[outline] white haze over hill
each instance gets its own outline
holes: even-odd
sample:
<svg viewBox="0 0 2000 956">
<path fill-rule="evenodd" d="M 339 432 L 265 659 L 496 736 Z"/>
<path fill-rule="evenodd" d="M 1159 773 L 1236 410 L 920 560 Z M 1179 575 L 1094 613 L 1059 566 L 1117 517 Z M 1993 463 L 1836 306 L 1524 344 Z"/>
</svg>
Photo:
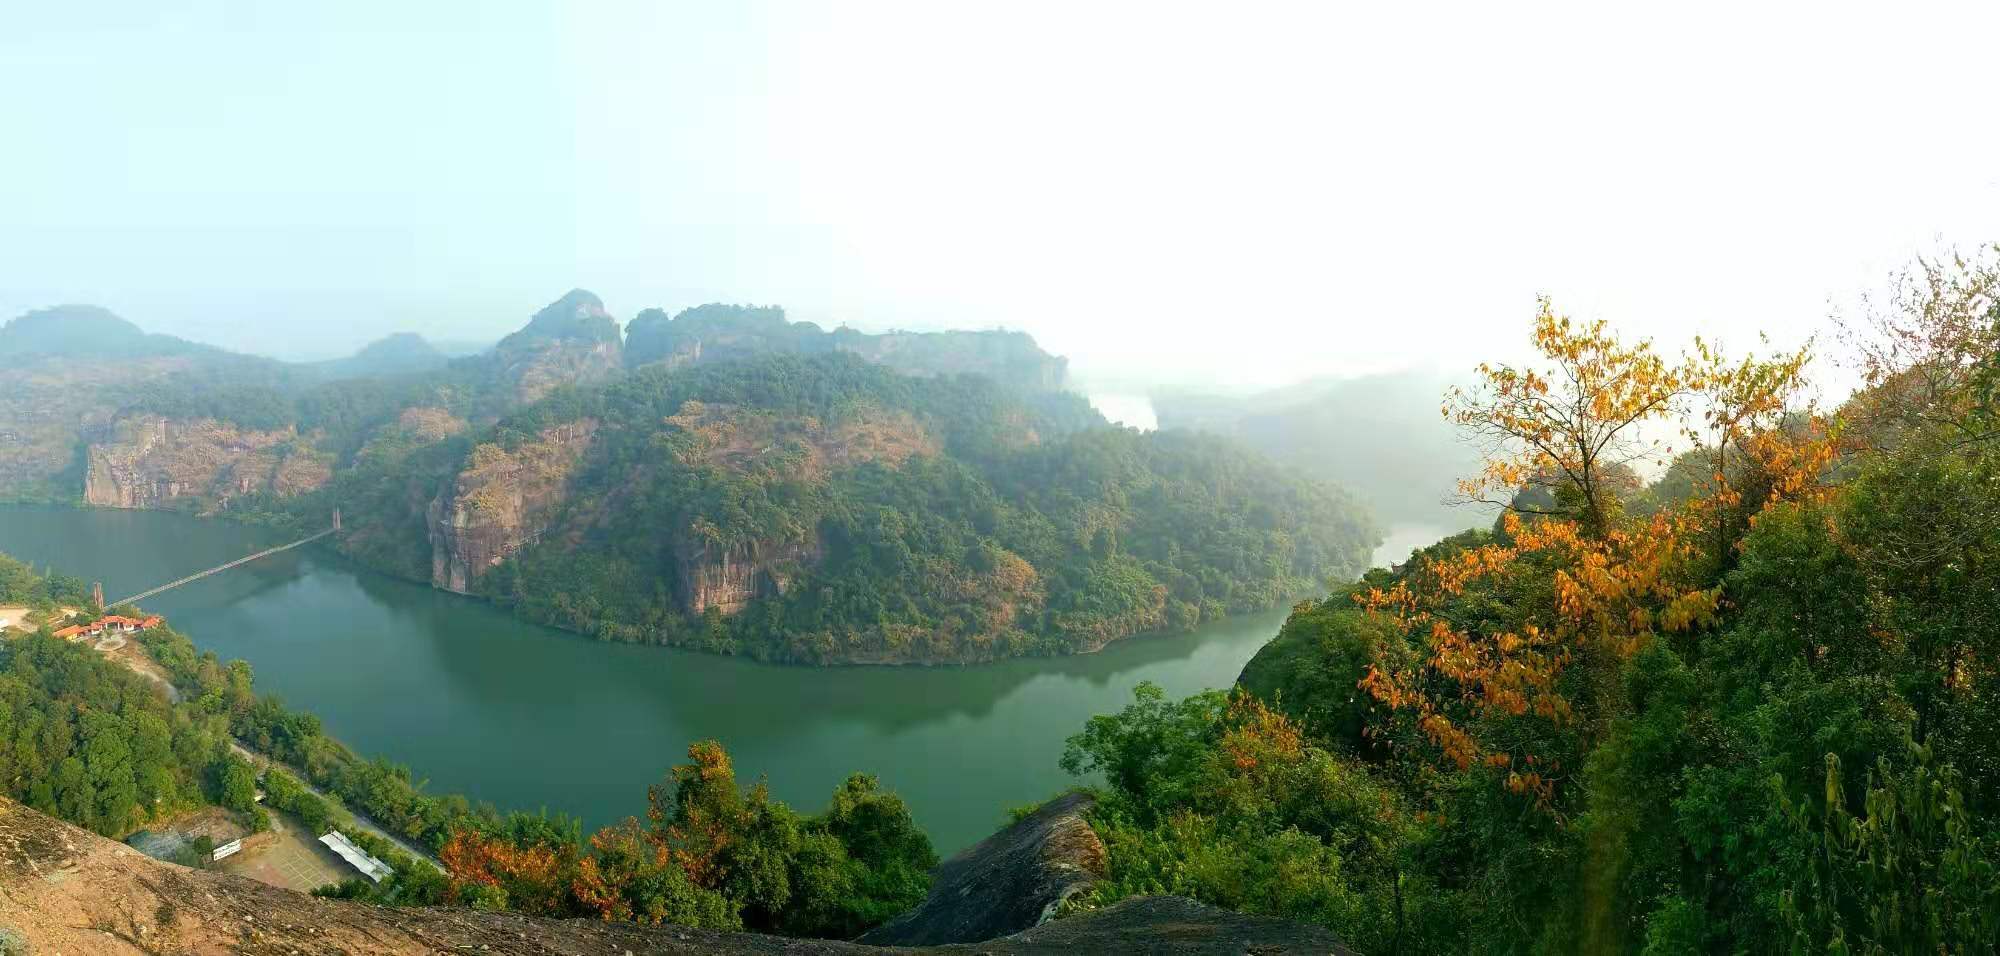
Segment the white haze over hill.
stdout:
<svg viewBox="0 0 2000 956">
<path fill-rule="evenodd" d="M 1144 431 L 1158 429 L 1158 419 L 1149 396 L 1138 394 L 1090 391 L 1087 396 L 1094 408 L 1112 422 Z"/>
<path fill-rule="evenodd" d="M 1537 292 L 1670 343 L 1697 331 L 1741 345 L 1755 327 L 1790 345 L 1820 328 L 1830 300 L 1845 301 L 1921 250 L 2000 237 L 2000 131 L 1989 115 L 2000 4 L 1594 5 L 1073 4 L 517 2 L 15 3 L 0 12 L 0 91 L 13 147 L 0 152 L 0 315 L 59 302 L 99 302 L 155 331 L 289 358 L 335 356 L 395 330 L 489 342 L 573 285 L 598 291 L 617 314 L 715 301 L 785 304 L 794 317 L 867 330 L 1010 326 L 1071 357 L 1080 377 L 1251 387 L 1517 354 Z"/>
</svg>

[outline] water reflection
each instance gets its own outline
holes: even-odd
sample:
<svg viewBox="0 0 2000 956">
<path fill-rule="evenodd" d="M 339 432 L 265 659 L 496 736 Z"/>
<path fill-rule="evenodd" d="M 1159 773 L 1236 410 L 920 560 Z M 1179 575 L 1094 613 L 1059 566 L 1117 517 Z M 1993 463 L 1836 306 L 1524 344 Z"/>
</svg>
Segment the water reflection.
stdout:
<svg viewBox="0 0 2000 956">
<path fill-rule="evenodd" d="M 775 794 L 805 809 L 817 808 L 847 772 L 869 770 L 903 794 L 943 851 L 954 849 L 988 833 L 1007 807 L 1043 797 L 1072 782 L 1055 766 L 1064 742 L 1091 715 L 1121 708 L 1138 680 L 1154 680 L 1176 695 L 1227 684 L 1283 620 L 1283 610 L 1220 623 L 1197 634 L 1134 638 L 1096 655 L 951 668 L 788 668 L 653 647 L 608 644 L 516 621 L 488 604 L 366 571 L 331 552 L 308 546 L 168 592 L 148 603 L 207 649 L 251 662 L 260 688 L 319 715 L 330 732 L 360 750 L 410 765 L 435 786 L 507 807 L 556 809 L 598 825 L 643 810 L 644 790 L 697 739 L 718 738 L 730 748 L 744 777 L 767 776 Z M 103 579 L 112 593 L 130 593 L 275 543 L 256 529 L 166 514 L 0 508 L 0 551 Z"/>
</svg>

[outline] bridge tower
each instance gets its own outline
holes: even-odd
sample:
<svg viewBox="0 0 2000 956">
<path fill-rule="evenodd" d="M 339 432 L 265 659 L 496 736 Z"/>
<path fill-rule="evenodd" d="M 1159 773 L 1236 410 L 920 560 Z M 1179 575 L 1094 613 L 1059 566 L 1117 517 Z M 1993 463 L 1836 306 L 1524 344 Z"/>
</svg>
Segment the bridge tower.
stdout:
<svg viewBox="0 0 2000 956">
<path fill-rule="evenodd" d="M 337 506 L 333 511 L 332 522 L 332 530 L 338 533 L 341 529 L 341 514 L 340 510 Z"/>
<path fill-rule="evenodd" d="M 104 594 L 101 582 L 94 582 L 93 587 L 93 599 L 96 609 L 101 614 L 105 609 L 105 601 Z"/>
</svg>

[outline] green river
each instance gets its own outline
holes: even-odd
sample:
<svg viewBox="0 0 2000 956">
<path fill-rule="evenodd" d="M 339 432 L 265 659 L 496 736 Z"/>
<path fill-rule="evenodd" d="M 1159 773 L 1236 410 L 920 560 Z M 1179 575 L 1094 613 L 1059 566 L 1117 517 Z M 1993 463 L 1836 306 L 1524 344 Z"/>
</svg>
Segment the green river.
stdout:
<svg viewBox="0 0 2000 956">
<path fill-rule="evenodd" d="M 1065 741 L 1092 715 L 1122 708 L 1139 681 L 1154 681 L 1175 696 L 1227 685 L 1286 617 L 1282 609 L 1222 622 L 1191 634 L 1133 638 L 1094 655 L 954 668 L 787 668 L 659 648 L 607 644 L 518 621 L 487 604 L 367 571 L 325 548 L 322 541 L 180 587 L 144 602 L 205 649 L 252 663 L 258 689 L 318 715 L 329 733 L 361 752 L 407 764 L 435 792 L 456 792 L 509 809 L 547 809 L 576 815 L 592 828 L 644 811 L 646 789 L 699 738 L 723 741 L 744 780 L 766 776 L 775 794 L 806 813 L 819 810 L 835 785 L 852 771 L 869 771 L 902 796 L 946 856 L 993 831 L 1009 807 L 1043 799 L 1074 782 L 1056 766 Z M 265 530 L 165 513 L 0 507 L 0 553 L 101 582 L 113 600 L 279 543 Z"/>
</svg>

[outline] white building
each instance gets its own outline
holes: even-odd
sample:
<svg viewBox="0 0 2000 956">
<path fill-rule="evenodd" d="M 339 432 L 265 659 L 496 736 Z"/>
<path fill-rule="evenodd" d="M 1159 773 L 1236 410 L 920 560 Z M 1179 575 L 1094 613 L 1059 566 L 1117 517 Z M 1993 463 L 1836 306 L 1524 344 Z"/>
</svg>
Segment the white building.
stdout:
<svg viewBox="0 0 2000 956">
<path fill-rule="evenodd" d="M 390 866 L 369 854 L 357 846 L 338 830 L 334 830 L 322 835 L 319 840 L 372 881 L 379 883 L 393 872 Z"/>
</svg>

